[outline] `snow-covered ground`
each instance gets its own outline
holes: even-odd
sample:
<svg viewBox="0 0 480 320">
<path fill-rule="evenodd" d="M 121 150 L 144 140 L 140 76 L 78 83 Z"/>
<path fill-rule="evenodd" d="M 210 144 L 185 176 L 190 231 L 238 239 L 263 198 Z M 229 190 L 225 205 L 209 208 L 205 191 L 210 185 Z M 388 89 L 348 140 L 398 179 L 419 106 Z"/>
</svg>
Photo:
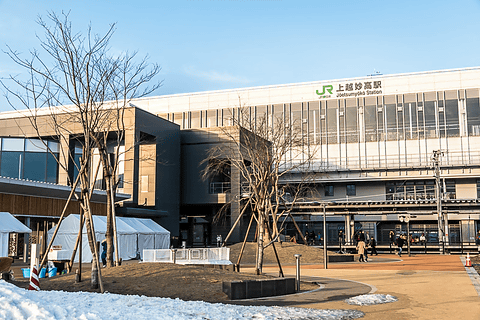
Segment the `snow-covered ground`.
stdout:
<svg viewBox="0 0 480 320">
<path fill-rule="evenodd" d="M 398 301 L 399 300 L 395 297 L 390 295 L 374 294 L 365 294 L 367 295 L 362 295 L 353 297 L 345 300 L 345 302 L 351 305 L 359 305 L 363 306 L 367 305 L 371 305 L 387 303 Z"/>
<path fill-rule="evenodd" d="M 365 313 L 355 310 L 325 310 L 294 308 L 253 306 L 242 306 L 223 304 L 214 304 L 198 301 L 183 301 L 178 299 L 158 298 L 130 295 L 88 293 L 84 292 L 74 293 L 55 291 L 29 291 L 0 280 L 0 319 L 79 319 L 83 320 L 92 319 L 239 319 L 354 319 L 362 317 Z M 378 298 L 372 297 L 368 300 L 373 301 Z"/>
</svg>

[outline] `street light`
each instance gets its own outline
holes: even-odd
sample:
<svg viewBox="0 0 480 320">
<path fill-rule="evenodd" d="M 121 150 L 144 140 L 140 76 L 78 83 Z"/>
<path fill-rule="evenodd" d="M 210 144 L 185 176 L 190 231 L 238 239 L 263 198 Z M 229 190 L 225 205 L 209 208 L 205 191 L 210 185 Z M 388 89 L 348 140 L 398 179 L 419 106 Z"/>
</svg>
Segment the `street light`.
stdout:
<svg viewBox="0 0 480 320">
<path fill-rule="evenodd" d="M 327 248 L 327 239 L 326 234 L 327 236 L 326 227 L 326 204 L 324 201 L 323 206 L 323 238 L 324 242 L 323 246 L 324 256 L 324 269 L 328 269 L 328 265 Z"/>
<path fill-rule="evenodd" d="M 323 236 L 324 242 L 323 246 L 324 252 L 324 269 L 328 269 L 328 265 L 327 246 L 327 239 L 326 220 L 326 206 L 334 204 L 334 202 L 323 202 Z"/>
<path fill-rule="evenodd" d="M 410 237 L 409 226 L 409 222 L 411 218 L 415 218 L 417 217 L 409 214 L 405 214 L 403 215 L 399 215 L 399 218 L 400 222 L 406 222 L 407 226 L 407 245 L 408 255 L 411 256 L 410 245 Z"/>
</svg>

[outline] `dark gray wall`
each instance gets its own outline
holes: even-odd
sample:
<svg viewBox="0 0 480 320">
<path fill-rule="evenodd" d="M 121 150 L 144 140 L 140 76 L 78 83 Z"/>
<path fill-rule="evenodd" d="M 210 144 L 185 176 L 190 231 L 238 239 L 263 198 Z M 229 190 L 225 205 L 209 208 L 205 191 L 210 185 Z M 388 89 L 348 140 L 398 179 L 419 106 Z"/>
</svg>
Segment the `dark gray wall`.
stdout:
<svg viewBox="0 0 480 320">
<path fill-rule="evenodd" d="M 156 166 L 156 189 L 155 210 L 165 211 L 160 219 L 156 219 L 162 226 L 170 231 L 172 236 L 179 236 L 180 186 L 180 127 L 173 123 L 149 113 L 140 109 L 136 109 L 135 129 L 137 134 L 143 132 L 156 137 L 156 149 L 157 153 Z M 138 161 L 135 172 L 136 180 L 138 183 Z M 133 194 L 138 194 L 138 184 Z"/>
</svg>

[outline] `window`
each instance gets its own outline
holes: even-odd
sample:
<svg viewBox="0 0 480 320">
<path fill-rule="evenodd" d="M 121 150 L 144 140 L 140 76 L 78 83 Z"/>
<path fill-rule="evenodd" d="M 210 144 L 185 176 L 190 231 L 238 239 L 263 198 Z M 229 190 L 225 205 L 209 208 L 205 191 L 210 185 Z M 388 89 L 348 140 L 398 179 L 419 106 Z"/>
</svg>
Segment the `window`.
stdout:
<svg viewBox="0 0 480 320">
<path fill-rule="evenodd" d="M 354 184 L 347 184 L 346 187 L 346 195 L 349 196 L 356 196 L 356 185 Z"/>
<path fill-rule="evenodd" d="M 143 176 L 141 176 L 141 192 L 148 192 L 149 190 L 149 177 L 145 175 Z"/>
<path fill-rule="evenodd" d="M 53 152 L 55 156 L 58 156 L 59 145 L 58 142 L 47 140 L 42 141 L 39 139 L 7 138 L 0 138 L 1 151 L 0 152 L 0 175 L 11 178 L 24 179 L 57 183 L 58 165 L 53 155 L 48 152 Z M 45 142 L 50 147 L 50 151 L 46 148 Z"/>
<path fill-rule="evenodd" d="M 480 198 L 480 180 L 477 180 L 477 184 L 476 182 L 477 186 L 477 198 Z"/>
<path fill-rule="evenodd" d="M 334 196 L 334 186 L 332 185 L 326 185 L 325 188 L 325 196 Z"/>
</svg>

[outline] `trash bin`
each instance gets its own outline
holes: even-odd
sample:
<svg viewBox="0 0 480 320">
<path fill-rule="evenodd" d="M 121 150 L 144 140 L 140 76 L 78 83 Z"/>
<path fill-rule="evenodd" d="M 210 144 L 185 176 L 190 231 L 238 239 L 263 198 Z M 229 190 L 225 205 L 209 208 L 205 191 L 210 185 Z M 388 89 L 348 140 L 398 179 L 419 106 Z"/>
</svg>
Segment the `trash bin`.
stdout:
<svg viewBox="0 0 480 320">
<path fill-rule="evenodd" d="M 39 276 L 39 278 L 45 278 L 46 276 L 46 271 L 47 271 L 45 267 L 41 269 Z"/>
<path fill-rule="evenodd" d="M 22 268 L 21 271 L 22 269 L 23 277 L 26 278 L 30 278 L 30 268 Z"/>
<path fill-rule="evenodd" d="M 49 268 L 48 272 L 48 276 L 49 278 L 53 277 L 57 275 L 57 268 L 55 267 L 51 268 Z"/>
</svg>

